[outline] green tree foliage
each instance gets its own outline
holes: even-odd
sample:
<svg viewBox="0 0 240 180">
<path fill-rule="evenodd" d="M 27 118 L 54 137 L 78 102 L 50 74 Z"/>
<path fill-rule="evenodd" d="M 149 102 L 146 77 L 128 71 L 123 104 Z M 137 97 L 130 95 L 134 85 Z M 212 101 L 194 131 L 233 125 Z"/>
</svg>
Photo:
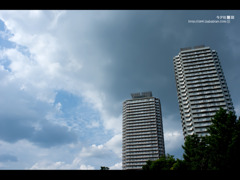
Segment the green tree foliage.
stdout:
<svg viewBox="0 0 240 180">
<path fill-rule="evenodd" d="M 161 156 L 158 160 L 152 161 L 150 161 L 150 160 L 145 163 L 147 164 L 143 166 L 143 170 L 170 170 L 176 162 L 176 159 L 175 161 L 174 156 L 167 154 L 167 156 Z"/>
<path fill-rule="evenodd" d="M 212 125 L 208 129 L 209 136 L 200 137 L 195 134 L 191 136 L 187 136 L 184 145 L 181 147 L 184 149 L 183 160 L 178 159 L 174 159 L 172 155 L 163 156 L 159 159 L 155 161 L 147 161 L 146 165 L 142 166 L 144 170 L 236 170 L 239 168 L 240 156 L 240 116 L 238 121 L 236 117 L 232 112 L 228 112 L 222 108 L 220 108 L 212 119 Z"/>
<path fill-rule="evenodd" d="M 206 170 L 208 167 L 208 150 L 207 146 L 206 139 L 205 137 L 198 137 L 198 136 L 194 134 L 194 135 L 186 137 L 184 145 L 182 146 L 184 150 L 183 159 L 184 157 L 184 162 L 188 170 Z"/>
<path fill-rule="evenodd" d="M 109 170 L 109 167 L 101 166 L 101 170 Z"/>
<path fill-rule="evenodd" d="M 221 109 L 217 112 L 212 120 L 212 124 L 209 128 L 208 131 L 210 135 L 207 137 L 209 153 L 210 153 L 209 158 L 209 168 L 212 169 L 224 170 L 231 169 L 236 169 L 238 163 L 240 159 L 239 153 L 240 151 L 240 122 L 232 112 L 227 113 L 225 109 Z"/>
<path fill-rule="evenodd" d="M 183 147 L 184 151 L 183 157 L 188 169 L 195 170 L 221 170 L 236 169 L 238 166 L 238 162 L 240 162 L 240 154 L 239 156 L 240 148 L 240 120 L 237 120 L 236 116 L 232 112 L 228 112 L 222 108 L 220 108 L 212 119 L 212 125 L 208 129 L 209 135 L 204 137 L 200 137 L 196 135 L 187 136 Z"/>
<path fill-rule="evenodd" d="M 187 170 L 187 166 L 185 161 L 183 160 L 177 159 L 176 161 L 170 169 L 171 170 Z"/>
</svg>

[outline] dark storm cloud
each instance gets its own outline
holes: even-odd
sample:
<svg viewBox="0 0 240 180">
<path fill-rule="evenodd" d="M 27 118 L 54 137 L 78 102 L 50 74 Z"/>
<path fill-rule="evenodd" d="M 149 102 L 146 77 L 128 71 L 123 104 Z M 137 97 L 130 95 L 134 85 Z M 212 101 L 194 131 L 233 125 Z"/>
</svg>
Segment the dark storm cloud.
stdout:
<svg viewBox="0 0 240 180">
<path fill-rule="evenodd" d="M 238 95 L 239 89 L 235 83 L 239 81 L 239 65 L 238 61 L 240 41 L 238 36 L 239 22 L 240 15 L 239 11 L 184 11 L 179 11 L 77 11 L 73 11 L 71 16 L 62 19 L 60 33 L 69 32 L 68 36 L 61 36 L 66 48 L 70 48 L 69 49 L 77 60 L 79 56 L 89 60 L 82 63 L 81 58 L 78 60 L 84 66 L 78 73 L 78 77 L 84 77 L 85 80 L 93 83 L 96 89 L 100 92 L 104 92 L 106 99 L 104 103 L 104 108 L 115 117 L 122 113 L 122 102 L 130 97 L 130 93 L 142 91 L 152 91 L 154 96 L 159 97 L 161 101 L 164 125 L 164 132 L 181 129 L 181 123 L 178 106 L 173 63 L 173 57 L 179 53 L 180 48 L 204 44 L 214 49 L 218 52 L 234 103 L 239 101 Z M 76 141 L 75 135 L 63 127 L 55 125 L 45 126 L 44 114 L 40 117 L 30 113 L 25 116 L 19 116 L 19 122 L 14 119 L 17 116 L 9 116 L 1 121 L 2 132 L 0 132 L 1 138 L 7 141 L 15 141 L 23 138 L 31 140 L 40 146 L 47 146 Z M 234 15 L 235 19 L 229 24 L 198 24 L 188 23 L 188 20 L 201 20 L 216 19 L 216 15 Z M 31 124 L 33 121 L 34 117 L 43 124 L 40 129 L 36 130 Z M 15 124 L 10 128 L 19 130 L 15 132 L 7 132 L 2 127 L 9 127 L 11 124 Z M 15 108 L 14 113 L 20 111 L 25 112 L 27 108 L 21 110 L 21 104 Z M 80 18 L 82 23 L 73 23 L 73 20 L 77 22 Z M 41 105 L 37 107 L 45 107 Z"/>
<path fill-rule="evenodd" d="M 131 98 L 130 93 L 142 91 L 152 91 L 154 96 L 159 97 L 161 101 L 165 136 L 166 152 L 172 154 L 180 154 L 181 144 L 181 122 L 179 113 L 173 63 L 173 57 L 179 53 L 180 48 L 204 44 L 216 50 L 218 53 L 234 104 L 240 107 L 239 88 L 240 65 L 239 61 L 240 53 L 240 38 L 239 34 L 240 26 L 240 11 L 140 11 L 69 11 L 51 25 L 56 28 L 50 29 L 59 41 L 60 50 L 65 49 L 80 68 L 69 71 L 61 71 L 57 73 L 66 76 L 69 81 L 76 82 L 77 86 L 91 85 L 98 92 L 97 97 L 103 94 L 104 98 L 99 98 L 100 111 L 117 118 L 122 112 L 122 101 Z M 0 102 L 0 139 L 9 142 L 15 142 L 24 138 L 41 147 L 48 147 L 77 142 L 76 134 L 65 127 L 50 122 L 45 119 L 47 113 L 54 108 L 50 105 L 39 101 L 19 89 L 20 86 L 1 83 L 0 88 L 1 97 Z M 222 15 L 234 15 L 235 19 L 228 24 L 188 23 L 188 20 L 213 20 Z M 56 81 L 45 81 L 55 84 L 57 88 L 63 86 L 56 83 L 65 84 L 58 77 Z M 1 82 L 8 78 L 0 70 L 0 78 Z M 74 87 L 79 92 L 83 90 L 88 91 L 88 87 L 81 89 Z M 29 76 L 30 81 L 35 83 L 36 79 Z M 46 18 L 39 23 L 42 28 Z M 17 37 L 23 37 L 21 30 Z M 92 140 L 97 135 L 93 131 Z M 45 60 L 51 62 L 52 56 Z M 37 33 L 29 30 L 30 34 Z M 38 54 L 42 54 L 41 47 Z M 42 34 L 38 32 L 35 37 Z M 93 105 L 99 101 L 93 101 Z M 31 47 L 36 44 L 30 43 Z M 89 135 L 90 130 L 85 136 Z"/>
<path fill-rule="evenodd" d="M 112 12 L 113 17 L 111 21 L 100 23 L 97 29 L 97 42 L 103 51 L 107 51 L 112 61 L 111 65 L 107 66 L 105 71 L 106 82 L 102 85 L 111 100 L 117 102 L 130 98 L 130 93 L 135 92 L 152 90 L 154 96 L 160 97 L 162 104 L 163 114 L 178 114 L 177 94 L 175 84 L 173 64 L 172 60 L 175 55 L 177 55 L 182 47 L 190 47 L 203 44 L 212 48 L 219 52 L 220 59 L 226 76 L 231 75 L 231 68 L 239 67 L 239 63 L 236 65 L 236 57 L 233 56 L 233 48 L 239 48 L 239 36 L 237 36 L 236 29 L 239 29 L 239 21 L 240 13 L 236 11 L 209 11 L 128 11 Z M 236 19 L 229 24 L 194 24 L 188 23 L 188 20 L 195 20 L 200 19 L 207 20 L 216 19 L 216 15 L 235 15 Z M 232 47 L 231 36 L 237 47 Z M 114 112 L 122 112 L 117 107 Z M 232 76 L 237 77 L 237 70 Z M 230 85 L 231 88 L 235 88 L 234 85 Z"/>
</svg>

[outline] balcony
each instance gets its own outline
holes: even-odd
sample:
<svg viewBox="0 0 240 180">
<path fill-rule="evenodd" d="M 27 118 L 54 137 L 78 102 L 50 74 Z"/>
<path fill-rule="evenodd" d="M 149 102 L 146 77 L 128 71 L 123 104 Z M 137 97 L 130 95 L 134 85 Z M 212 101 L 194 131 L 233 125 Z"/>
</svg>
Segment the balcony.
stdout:
<svg viewBox="0 0 240 180">
<path fill-rule="evenodd" d="M 208 67 L 208 68 L 212 67 L 216 68 L 215 67 L 214 63 L 210 63 L 210 61 L 208 64 L 198 65 L 184 67 L 184 70 L 191 70 L 196 69 L 200 69 Z"/>
</svg>

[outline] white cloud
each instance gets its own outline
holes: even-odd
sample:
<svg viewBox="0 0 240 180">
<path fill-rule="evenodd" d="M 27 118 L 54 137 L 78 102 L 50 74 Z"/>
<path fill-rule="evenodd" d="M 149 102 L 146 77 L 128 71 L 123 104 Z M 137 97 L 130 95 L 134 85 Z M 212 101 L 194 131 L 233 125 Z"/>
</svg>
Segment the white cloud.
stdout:
<svg viewBox="0 0 240 180">
<path fill-rule="evenodd" d="M 117 135 L 116 135 L 105 143 L 103 144 L 98 144 L 100 145 L 93 144 L 90 146 L 86 146 L 81 149 L 81 150 L 72 162 L 72 167 L 76 167 L 76 164 L 85 164 L 90 163 L 96 169 L 100 168 L 101 166 L 105 166 L 112 167 L 109 169 L 121 169 L 121 162 L 119 163 L 115 163 L 121 161 L 121 148 L 122 150 L 121 143 L 121 135 L 119 134 Z"/>
<path fill-rule="evenodd" d="M 93 166 L 89 165 L 81 165 L 80 168 L 82 170 L 94 170 L 95 168 Z"/>
<path fill-rule="evenodd" d="M 49 169 L 51 170 L 60 169 L 64 170 L 71 169 L 90 170 L 94 170 L 95 169 L 94 167 L 90 165 L 80 164 L 80 162 L 75 159 L 74 160 L 71 164 L 68 164 L 64 162 L 59 161 L 55 162 L 48 161 L 46 160 L 35 163 L 30 169 L 41 169 L 45 170 Z"/>
<path fill-rule="evenodd" d="M 30 169 L 58 169 L 65 164 L 63 163 L 65 162 L 59 162 L 61 161 L 53 163 L 52 162 L 44 161 L 40 161 L 42 162 L 38 162 L 33 165 Z"/>
<path fill-rule="evenodd" d="M 62 105 L 59 101 L 55 106 L 55 109 L 59 112 L 61 112 L 61 109 Z"/>
<path fill-rule="evenodd" d="M 148 45 L 154 49 L 156 44 L 150 43 L 140 38 L 141 30 L 136 33 L 134 27 L 141 27 L 149 18 L 145 18 L 141 15 L 144 21 L 131 21 L 138 16 L 134 13 L 126 13 L 107 11 L 32 11 L 0 11 L 0 17 L 5 23 L 7 30 L 0 35 L 8 39 L 15 44 L 13 49 L 1 49 L 0 58 L 9 59 L 11 72 L 1 70 L 1 87 L 5 85 L 12 88 L 7 93 L 6 88 L 1 89 L 2 95 L 9 94 L 11 91 L 13 97 L 1 98 L 0 105 L 4 106 L 6 101 L 12 100 L 12 104 L 20 104 L 17 98 L 23 101 L 31 99 L 34 102 L 43 103 L 52 109 L 48 111 L 45 108 L 44 113 L 40 114 L 50 122 L 66 127 L 71 131 L 71 127 L 80 127 L 75 129 L 84 134 L 81 129 L 88 128 L 92 130 L 103 127 L 102 131 L 110 132 L 104 138 L 109 140 L 100 144 L 88 142 L 88 144 L 84 144 L 79 148 L 80 152 L 71 157 L 72 162 L 60 159 L 52 159 L 49 155 L 49 161 L 36 159 L 31 167 L 35 168 L 39 167 L 54 168 L 89 168 L 96 167 L 107 164 L 113 168 L 121 167 L 119 162 L 121 157 L 122 105 L 121 99 L 115 96 L 125 97 L 122 92 L 132 93 L 129 90 L 140 89 L 145 85 L 145 80 L 153 88 L 157 88 L 156 84 L 160 84 L 164 83 L 168 74 L 163 74 L 160 78 L 156 72 L 153 79 L 158 78 L 159 82 L 150 83 L 152 78 L 144 73 L 149 71 L 144 71 L 149 67 L 136 66 L 137 63 L 144 65 L 151 64 L 151 71 L 156 67 L 160 67 L 159 64 L 155 64 L 151 61 L 147 63 L 140 58 L 141 53 L 138 44 L 144 45 L 144 54 L 148 55 L 145 50 Z M 78 97 L 94 111 L 100 116 L 97 120 L 90 118 L 89 121 L 80 117 L 80 113 L 73 114 L 76 117 L 57 117 L 64 107 L 64 102 L 55 102 L 56 93 L 59 89 L 73 94 Z M 180 148 L 183 141 L 183 137 L 181 131 L 181 120 L 175 115 L 163 116 L 164 131 L 166 152 L 171 154 L 175 149 Z M 32 124 L 35 131 L 40 131 L 44 127 L 41 121 Z M 27 106 L 24 112 L 30 112 L 34 108 Z M 133 79 L 139 82 L 138 87 L 134 87 Z M 116 162 L 111 162 L 107 158 L 111 155 Z M 150 38 L 154 39 L 159 38 L 159 32 L 155 38 L 154 34 Z M 20 94 L 20 92 L 26 95 L 25 100 Z M 152 55 L 146 59 L 156 59 Z M 128 39 L 134 37 L 138 40 L 136 41 Z M 93 139 L 96 134 L 92 133 L 91 138 Z M 76 108 L 77 111 L 82 111 L 82 108 Z M 125 42 L 127 47 L 124 47 L 122 42 Z M 20 91 L 13 91 L 12 89 L 20 89 Z M 157 17 L 153 21 L 159 22 Z M 129 33 L 127 29 L 134 30 Z M 39 110 L 44 107 L 39 105 Z M 145 29 L 145 25 L 144 33 L 150 29 Z M 113 40 L 107 40 L 107 38 L 113 38 Z M 116 70 L 120 74 L 114 74 Z M 126 88 L 123 92 L 120 88 Z M 140 67 L 139 71 L 134 69 Z M 131 88 L 126 86 L 132 84 Z M 154 25 L 157 29 L 160 26 Z M 116 27 L 114 22 L 118 22 Z M 161 52 L 159 48 L 156 52 Z M 165 55 L 163 59 L 167 59 Z M 130 14 L 134 16 L 127 16 Z M 8 85 L 12 82 L 11 86 Z"/>
<path fill-rule="evenodd" d="M 236 104 L 234 108 L 236 113 L 236 116 L 239 117 L 240 117 L 240 104 Z"/>
<path fill-rule="evenodd" d="M 100 126 L 100 125 L 99 121 L 96 121 L 94 120 L 89 123 L 91 124 L 87 124 L 86 127 L 89 128 L 95 128 Z"/>
<path fill-rule="evenodd" d="M 120 158 L 122 157 L 122 134 L 118 134 L 114 136 L 111 139 L 105 143 L 105 145 L 107 148 L 108 149 L 112 151 Z"/>
<path fill-rule="evenodd" d="M 95 167 L 91 165 L 87 158 L 79 156 L 79 151 L 81 144 L 76 143 L 65 146 L 59 147 L 54 147 L 50 149 L 46 148 L 41 148 L 26 140 L 21 140 L 14 143 L 10 143 L 0 140 L 1 151 L 0 155 L 5 154 L 11 154 L 13 157 L 17 157 L 17 161 L 0 162 L 0 168 L 5 169 L 87 169 L 95 169 Z M 100 165 L 96 167 L 100 169 Z"/>
<path fill-rule="evenodd" d="M 181 146 L 183 143 L 183 139 L 181 131 L 171 131 L 173 132 L 168 132 L 164 133 L 164 138 L 165 142 L 166 152 L 171 152 L 171 151 L 176 149 L 177 148 L 181 148 Z"/>
<path fill-rule="evenodd" d="M 182 155 L 182 148 L 181 146 L 183 145 L 184 141 L 181 129 L 181 121 L 179 115 L 177 115 L 171 114 L 173 115 L 163 116 L 164 140 L 165 144 L 165 153 L 167 154 L 171 154 L 171 155 L 175 154 L 177 158 L 180 158 Z M 179 119 L 179 122 L 177 123 L 176 119 Z"/>
<path fill-rule="evenodd" d="M 0 140 L 1 152 L 1 154 L 7 154 L 5 153 L 11 154 L 17 157 L 18 161 L 13 163 L 14 162 L 5 162 L 2 166 L 1 168 L 4 169 L 27 169 L 31 167 L 31 165 L 36 163 L 36 161 L 41 161 L 39 160 L 43 159 L 48 156 L 50 152 L 49 149 L 44 148 L 40 148 L 32 143 L 26 140 L 20 140 L 14 143 L 9 143 L 5 141 Z M 54 153 L 49 156 L 54 157 Z"/>
<path fill-rule="evenodd" d="M 100 158 L 104 156 L 106 156 L 106 152 L 104 146 L 102 145 L 97 145 L 93 144 L 89 147 L 83 147 L 79 155 L 81 156 L 79 157 L 83 157 L 85 158 L 89 157 Z"/>
<path fill-rule="evenodd" d="M 49 147 L 57 145 L 61 145 L 71 143 L 72 140 L 76 142 L 77 138 L 75 132 L 70 130 L 66 127 L 59 124 L 55 124 L 49 121 L 46 117 L 48 113 L 56 111 L 56 109 L 53 104 L 52 104 L 38 100 L 33 94 L 28 93 L 26 89 L 22 90 L 21 91 L 22 83 L 15 78 L 11 79 L 12 73 L 8 71 L 1 69 L 0 74 L 5 81 L 4 83 L 0 84 L 0 92 L 1 96 L 0 105 L 1 109 L 0 110 L 0 139 L 9 142 L 15 142 L 20 140 L 25 139 L 40 146 Z"/>
<path fill-rule="evenodd" d="M 118 144 L 119 144 L 120 135 L 116 135 L 116 136 L 112 138 L 108 141 L 106 143 L 97 145 L 93 144 L 89 146 L 82 147 L 82 144 L 71 144 L 66 147 L 62 147 L 58 149 L 53 148 L 53 150 L 47 149 L 42 149 L 40 150 L 28 143 L 29 144 L 27 148 L 31 149 L 35 149 L 38 153 L 38 158 L 34 157 L 35 161 L 28 169 L 86 169 L 84 170 L 91 169 L 100 169 L 101 166 L 107 166 L 111 169 L 121 169 L 121 159 L 119 156 L 121 149 Z M 63 159 L 59 155 L 67 155 L 67 157 Z M 70 151 L 74 152 L 73 155 L 65 152 Z M 32 152 L 29 157 L 30 160 L 34 153 Z M 54 152 L 58 150 L 58 155 Z M 24 151 L 24 148 L 20 150 Z M 81 149 L 80 151 L 79 153 L 79 149 Z"/>
<path fill-rule="evenodd" d="M 110 167 L 110 170 L 121 170 L 122 168 L 122 162 L 118 162 L 120 163 L 117 163 Z"/>
<path fill-rule="evenodd" d="M 40 100 L 50 103 L 54 102 L 55 95 L 55 90 L 59 89 L 63 89 L 84 98 L 96 111 L 100 112 L 101 119 L 106 130 L 113 130 L 116 134 L 121 132 L 121 116 L 117 117 L 110 112 L 112 111 L 106 108 L 109 100 L 102 88 L 105 84 L 105 68 L 110 62 L 106 55 L 100 50 L 100 46 L 95 45 L 97 42 L 93 39 L 92 35 L 96 20 L 99 21 L 106 21 L 107 16 L 103 13 L 95 13 L 86 12 L 91 20 L 87 22 L 83 12 L 81 10 L 78 15 L 78 20 L 74 22 L 75 12 L 61 11 L 21 11 L 17 12 L 11 11 L 3 11 L 0 15 L 7 27 L 13 34 L 9 40 L 17 44 L 16 49 L 7 49 L 1 53 L 11 61 L 10 67 L 15 78 L 24 84 L 24 88 L 27 92 L 35 95 Z M 25 54 L 19 46 L 27 49 L 29 53 Z M 79 35 L 81 39 L 76 39 Z M 93 126 L 98 126 L 95 122 Z M 97 16 L 101 14 L 101 17 Z M 68 37 L 66 40 L 66 34 Z"/>
</svg>

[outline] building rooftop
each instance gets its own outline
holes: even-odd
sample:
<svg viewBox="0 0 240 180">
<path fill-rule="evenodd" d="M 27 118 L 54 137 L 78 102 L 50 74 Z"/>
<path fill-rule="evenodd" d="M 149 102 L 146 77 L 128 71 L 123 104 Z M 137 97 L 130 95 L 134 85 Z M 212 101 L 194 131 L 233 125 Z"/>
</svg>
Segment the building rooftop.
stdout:
<svg viewBox="0 0 240 180">
<path fill-rule="evenodd" d="M 152 92 L 150 91 L 146 92 L 139 93 L 141 92 L 137 93 L 132 93 L 131 95 L 133 100 L 134 99 L 143 98 L 148 97 L 152 97 Z"/>
<path fill-rule="evenodd" d="M 197 45 L 199 46 L 190 47 L 180 48 L 181 51 L 189 50 L 194 49 L 202 48 L 206 46 L 204 45 Z"/>
</svg>

